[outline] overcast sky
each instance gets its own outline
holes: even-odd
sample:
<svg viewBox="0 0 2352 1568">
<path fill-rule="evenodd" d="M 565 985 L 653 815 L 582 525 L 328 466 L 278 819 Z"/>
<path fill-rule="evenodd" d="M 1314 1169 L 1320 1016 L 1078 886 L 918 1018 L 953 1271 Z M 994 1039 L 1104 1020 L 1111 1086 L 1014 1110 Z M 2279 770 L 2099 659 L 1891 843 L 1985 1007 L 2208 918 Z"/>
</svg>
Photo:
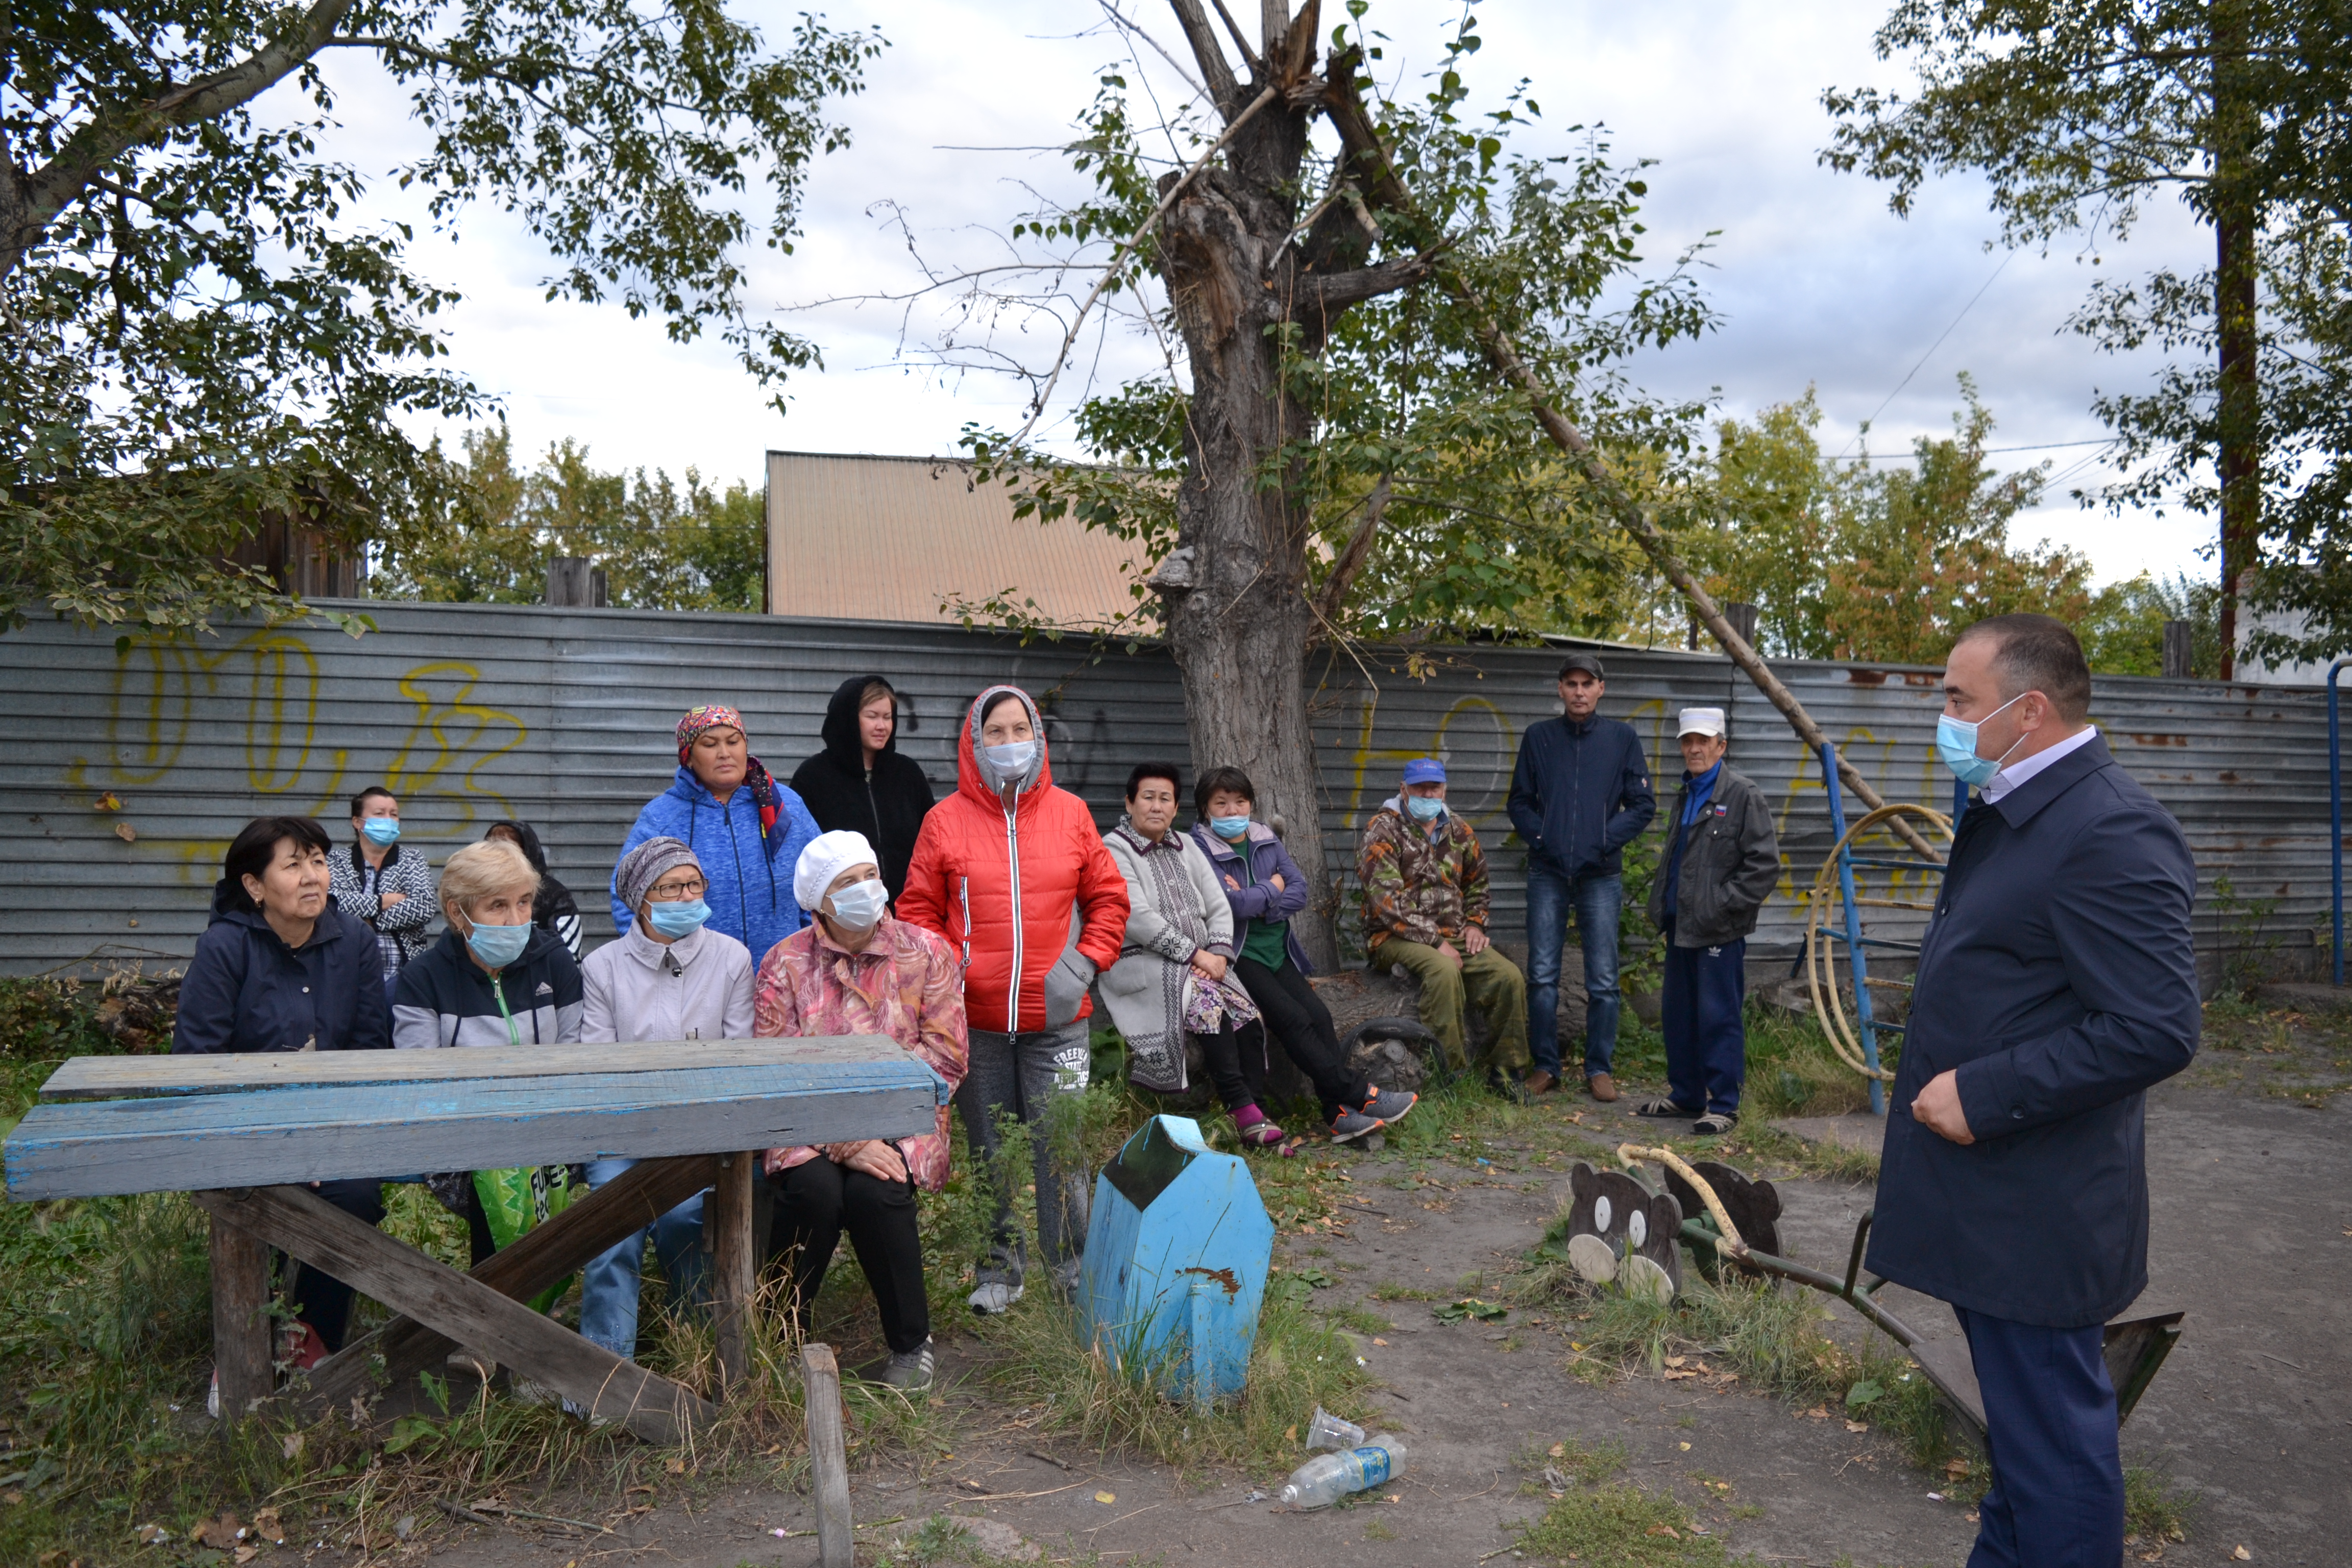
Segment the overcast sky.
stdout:
<svg viewBox="0 0 2352 1568">
<path fill-rule="evenodd" d="M 1907 220 L 1888 212 L 1883 187 L 1817 165 L 1831 128 L 1818 100 L 1825 86 L 1904 85 L 1903 63 L 1877 61 L 1869 43 L 1886 0 L 1645 0 L 1643 5 L 1518 0 L 1477 7 L 1485 47 L 1469 70 L 1476 105 L 1527 75 L 1549 128 L 1521 138 L 1524 152 L 1570 152 L 1574 124 L 1605 123 L 1619 159 L 1648 157 L 1654 260 L 1718 229 L 1705 277 L 1723 329 L 1640 364 L 1637 376 L 1654 391 L 1718 395 L 1737 416 L 1817 387 L 1832 452 L 1874 414 L 1870 449 L 1901 453 L 1915 434 L 1948 430 L 1960 371 L 1972 372 L 2000 426 L 1993 439 L 2007 464 L 2055 460 L 2054 499 L 2019 528 L 2084 550 L 2103 578 L 2204 568 L 2202 519 L 2079 510 L 2063 489 L 2099 479 L 2093 391 L 2146 385 L 2153 362 L 2109 358 L 2062 328 L 2094 273 L 2077 255 L 1985 250 L 1997 227 L 1975 181 L 1951 180 L 1927 189 Z M 789 416 L 776 416 L 719 344 L 672 345 L 658 323 L 541 299 L 546 258 L 514 219 L 478 208 L 414 250 L 420 269 L 467 296 L 452 321 L 455 363 L 499 396 L 525 453 L 567 435 L 585 442 L 599 467 L 657 467 L 757 482 L 764 449 L 925 454 L 950 452 L 964 423 L 1017 425 L 1023 394 L 1011 381 L 982 377 L 944 384 L 906 364 L 893 309 L 835 305 L 793 318 L 823 348 L 827 369 L 794 379 Z M 871 68 L 866 93 L 841 107 L 856 145 L 814 168 L 796 255 L 753 252 L 751 301 L 759 310 L 913 287 L 920 279 L 904 239 L 874 206 L 894 202 L 907 213 L 928 258 L 981 259 L 1034 185 L 1070 195 L 1080 190 L 1055 153 L 942 149 L 1058 145 L 1108 65 L 1138 75 L 1127 41 L 1106 25 L 1098 0 L 902 0 L 833 6 L 835 25 L 880 25 L 891 46 Z M 389 168 L 415 143 L 401 95 L 352 62 L 336 62 L 350 155 L 364 168 Z M 1392 38 L 1383 84 L 1424 67 L 1458 9 L 1413 0 L 1377 0 L 1370 20 Z M 2160 208 L 2104 267 L 2137 271 L 2199 262 L 2200 234 L 2180 213 Z M 730 8 L 785 38 L 800 4 L 734 0 Z M 1125 10 L 1171 49 L 1180 39 L 1164 5 L 1123 0 Z M 1112 379 L 1150 367 L 1154 350 L 1120 343 L 1104 367 Z M 1189 91 L 1147 47 L 1141 75 L 1175 100 Z M 379 210 L 403 211 L 384 181 Z"/>
</svg>

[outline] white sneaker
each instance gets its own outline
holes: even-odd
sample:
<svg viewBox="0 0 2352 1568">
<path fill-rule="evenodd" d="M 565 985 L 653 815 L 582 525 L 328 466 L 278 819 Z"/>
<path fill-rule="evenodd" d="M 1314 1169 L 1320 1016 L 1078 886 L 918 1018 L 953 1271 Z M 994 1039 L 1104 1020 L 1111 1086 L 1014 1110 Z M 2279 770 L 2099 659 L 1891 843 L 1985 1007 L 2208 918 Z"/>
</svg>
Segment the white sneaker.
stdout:
<svg viewBox="0 0 2352 1568">
<path fill-rule="evenodd" d="M 1024 1286 L 992 1281 L 979 1285 L 968 1297 L 968 1304 L 973 1312 L 982 1315 L 997 1315 L 1007 1311 L 1013 1304 L 1020 1300 L 1024 1293 Z"/>
</svg>

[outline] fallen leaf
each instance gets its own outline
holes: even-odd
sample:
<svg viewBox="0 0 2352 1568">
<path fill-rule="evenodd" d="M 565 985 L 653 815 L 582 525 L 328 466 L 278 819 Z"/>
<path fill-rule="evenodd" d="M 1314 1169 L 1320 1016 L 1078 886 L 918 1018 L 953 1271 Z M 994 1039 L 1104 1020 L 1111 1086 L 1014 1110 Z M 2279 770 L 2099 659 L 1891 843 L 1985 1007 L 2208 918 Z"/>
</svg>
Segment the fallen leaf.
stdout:
<svg viewBox="0 0 2352 1568">
<path fill-rule="evenodd" d="M 1392 1504 L 1401 1503 L 1402 1500 L 1401 1494 L 1391 1494 L 1385 1497 L 1385 1501 Z"/>
<path fill-rule="evenodd" d="M 667 1463 L 666 1467 L 667 1473 L 674 1475 L 682 1475 L 686 1473 L 686 1461 L 681 1458 L 672 1458 Z"/>
<path fill-rule="evenodd" d="M 118 822 L 113 828 L 114 835 L 126 843 L 135 842 L 138 837 L 136 829 L 129 822 Z"/>
<path fill-rule="evenodd" d="M 1548 1451 L 1548 1457 L 1555 1458 L 1564 1458 L 1565 1448 L 1564 1443 L 1554 1443 Z"/>
<path fill-rule="evenodd" d="M 1681 1538 L 1679 1533 L 1670 1526 L 1660 1524 L 1649 1528 L 1645 1533 L 1650 1536 L 1676 1540 Z"/>
<path fill-rule="evenodd" d="M 2246 1547 L 2242 1544 L 2235 1547 L 2231 1554 L 2232 1559 L 2238 1561 L 2252 1561 L 2252 1555 Z"/>
<path fill-rule="evenodd" d="M 304 1444 L 304 1435 L 299 1432 L 294 1432 L 286 1436 L 281 1445 L 283 1458 L 289 1460 L 296 1458 L 301 1454 Z"/>
<path fill-rule="evenodd" d="M 1097 1502 L 1107 1505 L 1115 1503 L 1116 1500 L 1115 1494 L 1106 1490 L 1096 1492 L 1095 1499 Z"/>
<path fill-rule="evenodd" d="M 232 1554 L 232 1559 L 235 1563 L 241 1565 L 251 1562 L 259 1553 L 259 1547 L 252 1545 L 245 1545 L 236 1548 Z"/>
<path fill-rule="evenodd" d="M 1295 1424 L 1286 1429 L 1285 1437 L 1286 1442 L 1296 1443 L 1298 1439 L 1298 1426 Z"/>
<path fill-rule="evenodd" d="M 122 803 L 111 791 L 102 793 L 93 803 L 93 809 L 103 812 L 120 811 L 122 807 Z"/>
<path fill-rule="evenodd" d="M 1697 1372 L 1690 1370 L 1677 1370 L 1668 1369 L 1663 1374 L 1664 1380 L 1671 1381 L 1691 1379 L 1700 1375 Z"/>
<path fill-rule="evenodd" d="M 1389 1346 L 1389 1342 L 1383 1338 L 1375 1336 L 1371 1342 L 1375 1346 L 1385 1347 Z"/>
<path fill-rule="evenodd" d="M 1965 1458 L 1954 1458 L 1948 1460 L 1945 1467 L 1947 1475 L 1955 1479 L 1963 1479 L 1969 1474 L 1970 1468 L 1969 1462 Z"/>
<path fill-rule="evenodd" d="M 67 1557 L 66 1552 L 62 1549 L 53 1549 L 39 1554 L 37 1560 L 37 1568 L 64 1568 Z"/>
<path fill-rule="evenodd" d="M 1683 1367 L 1685 1363 L 1686 1358 L 1681 1354 L 1664 1357 L 1664 1365 L 1676 1368 Z"/>
<path fill-rule="evenodd" d="M 1844 1424 L 1849 1433 L 1864 1433 L 1870 1429 L 1868 1423 L 1853 1421 L 1849 1420 Z"/>
<path fill-rule="evenodd" d="M 1678 1442 L 1678 1449 L 1682 1451 L 1689 1451 L 1692 1447 L 1691 1443 L 1685 1440 Z"/>
<path fill-rule="evenodd" d="M 141 1526 L 134 1538 L 142 1545 L 156 1545 L 168 1543 L 172 1538 L 170 1531 L 152 1522 Z"/>
<path fill-rule="evenodd" d="M 1829 1413 L 1825 1406 L 1817 1406 L 1802 1413 L 1804 1416 L 1818 1419 L 1824 1419 L 1828 1417 Z"/>
<path fill-rule="evenodd" d="M 243 1528 L 233 1512 L 225 1510 L 217 1519 L 208 1519 L 198 1525 L 192 1533 L 192 1538 L 197 1544 L 223 1551 L 232 1549 L 243 1536 Z"/>
<path fill-rule="evenodd" d="M 252 1522 L 252 1531 L 257 1538 L 273 1544 L 284 1544 L 285 1535 L 278 1509 L 272 1507 L 266 1507 L 257 1510 Z"/>
</svg>

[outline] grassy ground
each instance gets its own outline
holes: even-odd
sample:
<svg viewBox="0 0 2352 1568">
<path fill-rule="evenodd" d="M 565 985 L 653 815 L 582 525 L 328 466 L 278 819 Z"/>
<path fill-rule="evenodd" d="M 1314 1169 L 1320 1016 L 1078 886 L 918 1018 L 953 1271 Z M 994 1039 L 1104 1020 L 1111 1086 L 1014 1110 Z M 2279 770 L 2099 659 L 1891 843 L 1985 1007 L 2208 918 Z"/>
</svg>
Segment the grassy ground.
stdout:
<svg viewBox="0 0 2352 1568">
<path fill-rule="evenodd" d="M 2272 1008 L 2227 994 L 2206 1004 L 2199 1058 L 2184 1077 L 2189 1081 L 2276 1098 L 2314 1110 L 2324 1109 L 2335 1096 L 2352 1090 L 2352 1013 Z"/>
</svg>

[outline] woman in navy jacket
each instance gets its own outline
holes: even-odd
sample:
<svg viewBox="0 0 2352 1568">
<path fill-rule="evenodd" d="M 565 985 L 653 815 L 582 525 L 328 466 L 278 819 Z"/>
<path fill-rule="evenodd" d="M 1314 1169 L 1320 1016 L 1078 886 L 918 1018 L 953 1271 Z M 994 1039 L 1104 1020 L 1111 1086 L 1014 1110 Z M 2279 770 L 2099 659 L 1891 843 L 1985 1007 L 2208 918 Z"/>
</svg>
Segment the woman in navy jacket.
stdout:
<svg viewBox="0 0 2352 1568">
<path fill-rule="evenodd" d="M 1354 1137 L 1402 1117 L 1418 1100 L 1412 1092 L 1381 1089 L 1348 1068 L 1328 1009 L 1306 981 L 1311 965 L 1288 921 L 1306 907 L 1309 890 L 1299 868 L 1271 828 L 1253 820 L 1254 785 L 1240 769 L 1219 766 L 1206 771 L 1196 783 L 1194 839 L 1208 856 L 1234 913 L 1234 972 L 1259 1008 L 1268 1030 L 1316 1089 L 1326 1125 Z M 1375 1126 L 1356 1131 L 1356 1122 L 1368 1117 Z"/>
<path fill-rule="evenodd" d="M 390 1014 L 376 933 L 365 922 L 340 909 L 330 895 L 331 842 L 320 825 L 306 817 L 272 816 L 251 821 L 229 847 L 214 897 L 212 919 L 182 984 L 173 1033 L 173 1054 L 262 1053 L 389 1048 Z M 283 1358 L 305 1369 L 341 1346 L 352 1301 L 352 1287 L 303 1265 L 286 1290 L 297 1341 Z M 383 1218 L 380 1180 L 341 1180 L 312 1184 L 322 1198 L 372 1226 Z"/>
</svg>

